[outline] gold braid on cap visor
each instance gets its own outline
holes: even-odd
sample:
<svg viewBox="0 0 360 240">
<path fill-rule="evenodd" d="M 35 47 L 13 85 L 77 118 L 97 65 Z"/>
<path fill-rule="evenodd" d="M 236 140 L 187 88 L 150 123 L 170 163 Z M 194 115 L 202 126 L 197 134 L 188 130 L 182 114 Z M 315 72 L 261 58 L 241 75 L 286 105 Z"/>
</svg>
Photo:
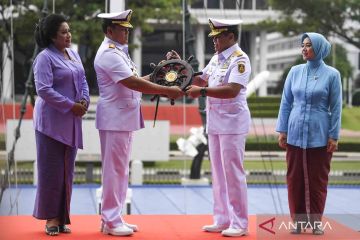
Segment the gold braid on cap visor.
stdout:
<svg viewBox="0 0 360 240">
<path fill-rule="evenodd" d="M 112 23 L 117 24 L 124 27 L 129 28 L 133 28 L 133 26 L 127 21 L 121 21 L 113 20 Z"/>
<path fill-rule="evenodd" d="M 228 28 L 222 28 L 214 29 L 216 28 L 211 28 L 211 31 L 208 36 L 211 37 L 218 35 L 223 32 L 229 31 L 228 30 Z"/>
</svg>

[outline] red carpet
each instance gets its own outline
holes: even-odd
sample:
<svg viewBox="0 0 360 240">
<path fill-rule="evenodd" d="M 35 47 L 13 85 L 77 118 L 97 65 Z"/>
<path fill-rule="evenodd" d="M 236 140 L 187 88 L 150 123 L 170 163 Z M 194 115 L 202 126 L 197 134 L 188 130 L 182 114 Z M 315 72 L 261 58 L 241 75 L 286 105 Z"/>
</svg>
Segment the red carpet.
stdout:
<svg viewBox="0 0 360 240">
<path fill-rule="evenodd" d="M 127 222 L 137 224 L 140 230 L 128 238 L 134 240 L 206 240 L 225 239 L 218 233 L 206 233 L 201 230 L 202 225 L 208 224 L 212 222 L 212 217 L 209 215 L 127 215 L 125 218 Z M 45 221 L 37 220 L 30 216 L 0 216 L 0 240 L 8 240 L 12 239 L 17 240 L 38 239 L 83 239 L 87 240 L 98 239 L 109 239 L 120 238 L 103 234 L 99 232 L 100 220 L 100 216 L 96 215 L 79 215 L 71 217 L 72 223 L 70 226 L 72 230 L 72 234 L 64 234 L 54 237 L 48 236 L 43 232 Z M 251 217 L 251 227 L 252 231 L 249 236 L 244 239 L 255 239 L 255 217 Z"/>
<path fill-rule="evenodd" d="M 230 239 L 222 237 L 219 233 L 208 233 L 201 231 L 201 226 L 212 222 L 212 217 L 209 215 L 129 215 L 124 218 L 130 223 L 134 223 L 139 226 L 140 231 L 127 238 L 135 240 L 204 240 L 225 239 Z M 30 216 L 0 216 L 0 240 L 6 240 L 14 239 L 18 240 L 37 239 L 84 239 L 88 240 L 97 239 L 113 239 L 117 237 L 107 235 L 103 235 L 99 230 L 100 216 L 96 215 L 79 215 L 77 216 L 72 216 L 72 223 L 71 228 L 74 233 L 68 234 L 64 234 L 54 237 L 47 236 L 44 232 L 44 221 L 37 220 Z M 276 235 L 264 235 L 258 238 L 259 239 L 302 239 L 300 240 L 314 239 L 318 240 L 323 239 L 360 239 L 360 234 L 337 223 L 332 223 L 334 230 L 337 229 L 337 235 L 333 237 L 331 232 L 326 232 L 324 236 L 314 236 L 310 234 L 302 234 L 301 236 L 291 235 L 287 232 L 276 232 Z M 256 216 L 250 216 L 249 235 L 240 239 L 257 239 L 257 234 L 256 231 L 263 231 L 256 226 Z"/>
</svg>

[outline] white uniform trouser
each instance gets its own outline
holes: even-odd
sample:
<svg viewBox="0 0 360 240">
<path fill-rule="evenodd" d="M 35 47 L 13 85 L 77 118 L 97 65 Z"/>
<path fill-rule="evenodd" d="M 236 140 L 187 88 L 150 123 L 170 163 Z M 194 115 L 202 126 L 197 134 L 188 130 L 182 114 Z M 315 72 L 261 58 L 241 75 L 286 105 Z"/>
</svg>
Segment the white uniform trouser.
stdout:
<svg viewBox="0 0 360 240">
<path fill-rule="evenodd" d="M 209 144 L 209 151 L 212 170 L 212 184 L 214 199 L 214 224 L 219 225 L 225 225 L 237 229 L 246 229 L 248 225 L 247 189 L 246 174 L 243 166 L 245 146 L 246 134 L 226 134 L 220 135 L 208 134 Z"/>
<path fill-rule="evenodd" d="M 126 196 L 128 185 L 129 169 L 129 165 L 132 142 L 132 136 L 133 132 L 111 131 L 99 130 L 101 147 L 102 169 L 102 185 L 103 189 L 101 210 L 102 220 L 108 227 L 113 228 L 121 225 L 125 222 L 122 217 L 121 212 L 125 203 Z"/>
</svg>

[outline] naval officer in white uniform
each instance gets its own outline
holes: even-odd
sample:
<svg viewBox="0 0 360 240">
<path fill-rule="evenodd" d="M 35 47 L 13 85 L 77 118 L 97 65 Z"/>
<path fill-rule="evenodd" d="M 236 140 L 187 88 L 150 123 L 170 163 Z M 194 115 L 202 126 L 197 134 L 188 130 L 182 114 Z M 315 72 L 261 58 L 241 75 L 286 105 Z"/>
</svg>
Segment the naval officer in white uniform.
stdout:
<svg viewBox="0 0 360 240">
<path fill-rule="evenodd" d="M 251 66 L 247 54 L 242 51 L 237 42 L 238 36 L 238 24 L 241 22 L 237 20 L 225 20 L 209 19 L 209 23 L 211 30 L 209 37 L 212 37 L 216 53 L 212 58 L 206 67 L 202 70 L 203 75 L 195 78 L 192 86 L 188 87 L 186 93 L 190 96 L 195 98 L 201 95 L 207 97 L 207 105 L 206 109 L 207 117 L 207 124 L 206 129 L 209 139 L 209 151 L 212 170 L 212 184 L 214 200 L 214 210 L 213 224 L 204 226 L 203 230 L 209 232 L 220 232 L 225 236 L 243 236 L 248 234 L 248 216 L 247 189 L 246 176 L 243 164 L 244 160 L 245 142 L 249 130 L 250 118 L 250 114 L 247 103 L 246 96 L 246 87 L 248 83 L 251 72 Z M 180 58 L 176 52 L 172 51 L 167 53 L 167 58 Z"/>
<path fill-rule="evenodd" d="M 166 95 L 173 100 L 183 95 L 182 90 L 178 87 L 167 87 L 158 85 L 149 81 L 149 76 L 139 77 L 134 63 L 131 59 L 128 53 L 128 39 L 129 31 L 132 27 L 130 22 L 132 10 L 125 11 L 116 13 L 103 13 L 98 15 L 103 21 L 102 27 L 105 37 L 97 52 L 94 62 L 94 67 L 96 72 L 99 91 L 99 98 L 97 103 L 96 116 L 96 127 L 99 131 L 101 147 L 102 171 L 102 178 L 103 192 L 101 209 L 102 229 L 103 233 L 114 235 L 129 235 L 138 230 L 136 225 L 129 224 L 125 222 L 121 215 L 124 204 L 128 186 L 129 164 L 133 132 L 144 127 L 143 119 L 140 107 L 141 97 L 141 93 Z"/>
</svg>

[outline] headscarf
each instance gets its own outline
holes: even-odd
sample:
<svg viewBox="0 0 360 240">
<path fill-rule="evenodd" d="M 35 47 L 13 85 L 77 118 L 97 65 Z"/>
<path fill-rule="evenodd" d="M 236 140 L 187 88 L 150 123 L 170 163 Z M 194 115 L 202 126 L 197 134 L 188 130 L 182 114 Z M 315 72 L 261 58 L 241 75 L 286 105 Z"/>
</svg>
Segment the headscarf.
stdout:
<svg viewBox="0 0 360 240">
<path fill-rule="evenodd" d="M 307 32 L 302 35 L 301 42 L 302 43 L 304 39 L 308 37 L 310 40 L 312 44 L 312 48 L 313 48 L 315 54 L 315 58 L 308 61 L 313 61 L 317 62 L 325 58 L 329 55 L 331 49 L 331 45 L 326 39 L 324 36 L 318 33 L 312 32 Z"/>
</svg>

